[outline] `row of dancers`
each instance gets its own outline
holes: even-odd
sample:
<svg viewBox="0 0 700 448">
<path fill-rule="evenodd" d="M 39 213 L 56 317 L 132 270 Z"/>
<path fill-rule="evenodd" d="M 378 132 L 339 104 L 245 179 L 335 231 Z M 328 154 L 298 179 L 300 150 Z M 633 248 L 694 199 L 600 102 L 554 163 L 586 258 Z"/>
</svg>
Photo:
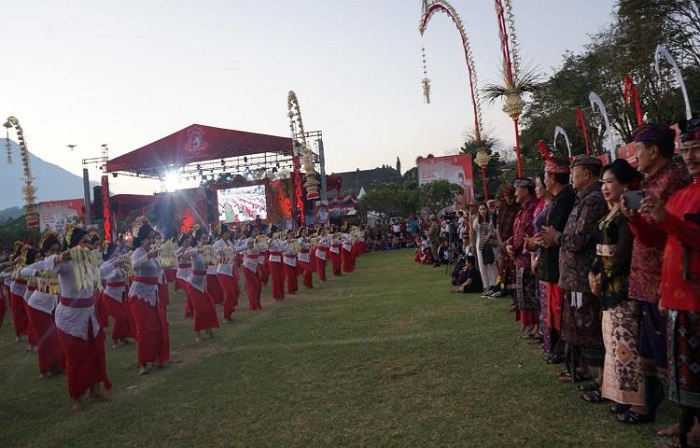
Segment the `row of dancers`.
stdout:
<svg viewBox="0 0 700 448">
<path fill-rule="evenodd" d="M 349 234 L 330 233 L 324 228 L 311 233 L 307 227 L 295 234 L 291 231 L 267 237 L 254 231 L 250 237 L 232 241 L 230 229 L 224 224 L 215 229 L 215 242 L 206 229 L 197 226 L 177 239 L 177 245 L 165 242 L 146 220 L 138 219 L 134 226 L 131 253 L 120 253 L 113 244 L 103 244 L 97 234 L 89 234 L 81 227 L 69 226 L 66 230 L 63 243 L 55 232 L 44 232 L 37 248 L 27 245 L 16 247 L 14 258 L 0 265 L 5 277 L 4 291 L 9 297 L 17 342 L 26 334 L 28 342 L 27 350 L 36 351 L 41 379 L 65 371 L 70 395 L 75 410 L 83 410 L 82 398 L 87 391 L 91 397 L 101 401 L 108 400 L 100 387 L 112 388 L 106 371 L 105 332 L 110 315 L 112 319 L 111 339 L 113 348 L 136 339 L 138 371 L 142 375 L 165 366 L 170 358 L 170 341 L 167 308 L 170 302 L 168 283 L 175 283 L 175 290 L 185 290 L 185 316 L 193 318 L 196 341 L 201 342 L 203 332 L 210 337 L 219 326 L 216 305 L 223 304 L 223 323 L 231 323 L 238 306 L 242 279 L 250 311 L 262 309 L 260 298 L 263 285 L 270 283 L 274 300 L 284 300 L 286 294 L 296 294 L 299 288 L 297 276 L 303 276 L 302 285 L 313 289 L 313 273 L 323 283 L 326 279 L 326 263 L 330 260 L 333 276 L 353 272 L 357 255 L 364 252 L 362 234 L 356 229 Z M 4 315 L 4 296 L 0 300 L 0 320 Z"/>
</svg>

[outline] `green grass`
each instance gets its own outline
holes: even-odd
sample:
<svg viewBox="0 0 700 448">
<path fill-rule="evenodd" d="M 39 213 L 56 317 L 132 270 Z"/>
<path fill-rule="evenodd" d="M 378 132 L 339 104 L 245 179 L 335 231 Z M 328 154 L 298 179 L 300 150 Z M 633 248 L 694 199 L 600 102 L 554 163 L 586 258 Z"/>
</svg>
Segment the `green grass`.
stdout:
<svg viewBox="0 0 700 448">
<path fill-rule="evenodd" d="M 508 310 L 509 300 L 485 300 L 473 295 L 451 294 L 445 270 L 416 265 L 409 250 L 365 255 L 358 260 L 358 270 L 295 296 L 281 303 L 272 302 L 268 289 L 263 292 L 263 312 L 251 313 L 241 306 L 234 324 L 217 329 L 214 339 L 195 344 L 191 320 L 181 319 L 184 296 L 175 294 L 169 311 L 173 363 L 165 370 L 138 377 L 134 344 L 108 351 L 108 371 L 114 385 L 110 403 L 96 403 L 86 399 L 87 409 L 82 413 L 71 413 L 64 377 L 38 381 L 35 355 L 24 352 L 24 344 L 15 344 L 9 316 L 0 334 L 0 447 L 361 447 L 575 447 L 663 447 L 654 431 L 675 419 L 675 408 L 665 404 L 656 424 L 632 427 L 617 423 L 604 405 L 584 404 L 573 386 L 558 384 L 555 378 L 562 366 L 546 366 L 538 349 L 519 338 L 518 325 Z"/>
</svg>

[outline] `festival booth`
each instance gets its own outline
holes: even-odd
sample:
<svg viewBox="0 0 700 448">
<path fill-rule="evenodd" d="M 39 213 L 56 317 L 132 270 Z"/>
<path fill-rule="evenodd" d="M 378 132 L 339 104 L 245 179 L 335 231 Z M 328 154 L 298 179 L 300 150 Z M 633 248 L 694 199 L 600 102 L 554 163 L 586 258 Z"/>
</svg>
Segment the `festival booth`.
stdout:
<svg viewBox="0 0 700 448">
<path fill-rule="evenodd" d="M 124 219 L 138 209 L 147 216 L 146 207 L 151 209 L 159 229 L 167 237 L 189 229 L 195 223 L 207 226 L 220 222 L 243 223 L 259 218 L 274 223 L 304 215 L 302 210 L 294 210 L 290 192 L 294 191 L 290 172 L 294 166 L 292 138 L 232 130 L 194 124 L 154 142 L 108 161 L 103 170 L 115 177 L 123 175 L 164 180 L 173 176 L 199 182 L 200 187 L 147 196 L 120 195 L 109 198 L 104 175 L 102 195 L 110 201 L 103 208 L 105 223 L 112 222 L 111 211 Z"/>
</svg>

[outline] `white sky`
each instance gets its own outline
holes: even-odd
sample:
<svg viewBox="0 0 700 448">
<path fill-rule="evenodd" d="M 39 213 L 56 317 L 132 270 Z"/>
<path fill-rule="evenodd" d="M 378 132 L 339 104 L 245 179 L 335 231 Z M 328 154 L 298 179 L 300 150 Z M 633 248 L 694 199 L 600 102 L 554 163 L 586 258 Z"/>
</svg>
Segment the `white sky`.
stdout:
<svg viewBox="0 0 700 448">
<path fill-rule="evenodd" d="M 30 152 L 79 175 L 83 158 L 100 156 L 100 144 L 107 143 L 114 158 L 194 123 L 283 136 L 289 135 L 286 100 L 289 89 L 298 95 L 306 131 L 323 130 L 327 173 L 394 165 L 398 155 L 405 170 L 413 166 L 417 155 L 453 153 L 462 143 L 473 122 L 465 63 L 458 31 L 445 14 L 434 15 L 423 39 L 417 29 L 421 11 L 421 0 L 222 0 L 60 1 L 48 0 L 16 1 L 0 0 L 0 62 L 0 114 L 15 115 L 23 126 Z M 512 0 L 523 62 L 550 74 L 565 50 L 580 51 L 590 35 L 610 24 L 614 0 Z M 480 85 L 498 80 L 500 50 L 494 6 L 492 0 L 452 0 L 471 41 Z M 508 146 L 514 143 L 512 123 L 499 107 L 484 105 L 484 128 Z M 110 179 L 112 192 L 152 194 L 158 185 L 122 178 Z M 424 104 L 420 81 L 422 77 L 421 48 L 425 45 L 429 77 L 432 81 L 431 105 Z M 65 145 L 78 144 L 72 153 Z"/>
</svg>

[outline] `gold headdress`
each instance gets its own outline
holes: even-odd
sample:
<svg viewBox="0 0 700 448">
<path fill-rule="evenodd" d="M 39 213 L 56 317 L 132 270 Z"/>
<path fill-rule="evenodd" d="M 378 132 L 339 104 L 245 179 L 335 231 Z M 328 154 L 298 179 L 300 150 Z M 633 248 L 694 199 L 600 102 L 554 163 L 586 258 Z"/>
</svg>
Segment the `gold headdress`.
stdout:
<svg viewBox="0 0 700 448">
<path fill-rule="evenodd" d="M 71 239 L 73 233 L 77 226 L 74 224 L 70 223 L 68 224 L 67 224 L 65 228 L 65 232 L 64 232 L 66 244 L 70 244 Z"/>
<path fill-rule="evenodd" d="M 46 242 L 49 238 L 54 238 L 59 241 L 59 236 L 57 232 L 51 230 L 47 230 L 42 233 L 42 234 L 39 241 L 38 246 L 43 249 L 43 247 Z"/>
<path fill-rule="evenodd" d="M 200 229 L 201 228 L 199 224 L 194 224 L 191 229 L 191 235 L 194 237 Z"/>
</svg>

